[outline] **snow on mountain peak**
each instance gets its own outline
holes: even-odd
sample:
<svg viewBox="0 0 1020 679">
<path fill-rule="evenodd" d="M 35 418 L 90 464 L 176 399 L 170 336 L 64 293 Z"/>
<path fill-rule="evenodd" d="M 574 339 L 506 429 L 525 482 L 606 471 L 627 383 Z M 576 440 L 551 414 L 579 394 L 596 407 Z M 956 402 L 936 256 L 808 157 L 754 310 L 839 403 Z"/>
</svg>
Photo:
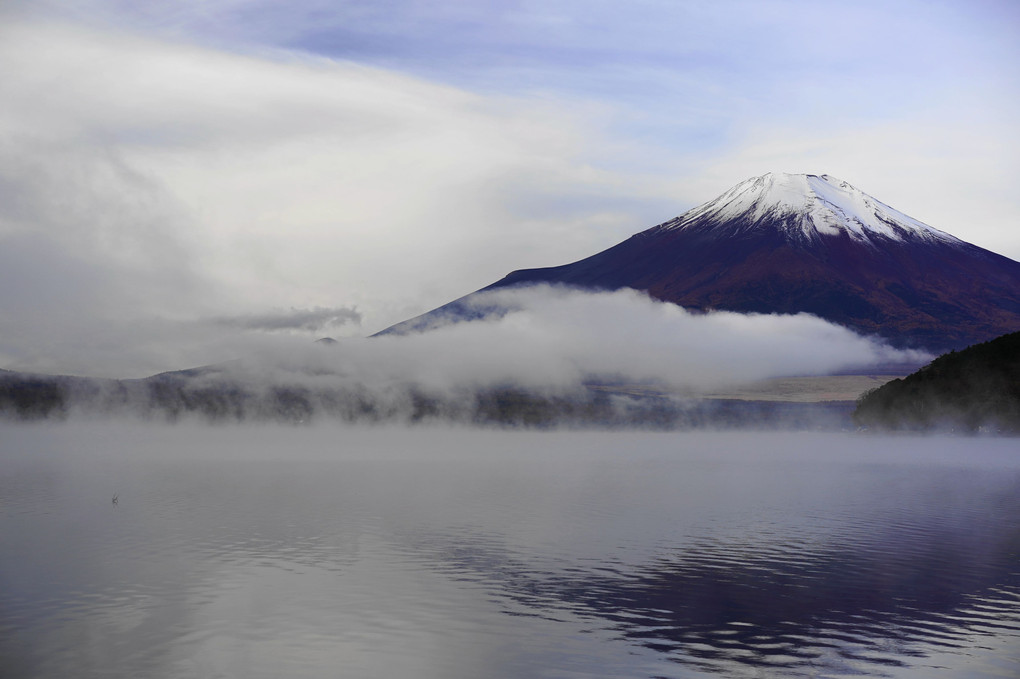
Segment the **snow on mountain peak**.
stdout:
<svg viewBox="0 0 1020 679">
<path fill-rule="evenodd" d="M 958 239 L 912 218 L 877 200 L 846 182 L 827 175 L 770 173 L 741 182 L 714 200 L 693 209 L 668 224 L 668 228 L 684 228 L 698 224 L 739 221 L 753 226 L 766 220 L 777 224 L 791 235 L 809 239 L 845 233 L 855 240 L 871 243 L 877 237 L 899 241 L 911 239 L 960 243 Z"/>
</svg>

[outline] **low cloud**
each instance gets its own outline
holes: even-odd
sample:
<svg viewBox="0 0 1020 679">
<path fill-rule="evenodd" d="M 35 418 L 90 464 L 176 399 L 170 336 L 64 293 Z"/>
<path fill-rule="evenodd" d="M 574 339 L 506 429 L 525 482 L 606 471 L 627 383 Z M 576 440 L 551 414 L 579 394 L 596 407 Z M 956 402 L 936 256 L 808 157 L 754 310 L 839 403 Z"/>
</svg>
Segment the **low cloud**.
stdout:
<svg viewBox="0 0 1020 679">
<path fill-rule="evenodd" d="M 680 390 L 697 391 L 784 375 L 825 374 L 847 368 L 894 361 L 923 361 L 923 354 L 895 349 L 808 314 L 787 315 L 743 314 L 729 312 L 693 313 L 632 290 L 594 293 L 565 288 L 537 286 L 526 289 L 499 291 L 476 296 L 471 302 L 481 309 L 501 308 L 507 313 L 474 321 L 454 323 L 416 334 L 343 340 L 337 347 L 287 346 L 275 346 L 238 364 L 235 369 L 253 378 L 279 382 L 303 381 L 309 374 L 320 384 L 333 379 L 374 389 L 406 384 L 438 392 L 506 385 L 545 391 L 573 390 L 590 381 L 658 383 Z"/>
<path fill-rule="evenodd" d="M 214 324 L 245 330 L 270 332 L 295 330 L 313 332 L 350 324 L 359 325 L 363 317 L 354 307 L 343 307 L 333 308 L 315 307 L 310 309 L 299 309 L 295 308 L 285 311 L 227 317 L 219 317 L 211 319 Z"/>
<path fill-rule="evenodd" d="M 547 286 L 480 294 L 470 302 L 490 316 L 434 327 L 422 333 L 344 339 L 324 344 L 292 332 L 244 332 L 233 346 L 239 352 L 198 370 L 161 375 L 152 380 L 105 384 L 64 382 L 70 411 L 85 414 L 134 414 L 149 418 L 205 417 L 215 420 L 270 420 L 302 422 L 321 417 L 352 421 L 437 421 L 516 424 L 541 423 L 670 426 L 702 426 L 732 422 L 732 416 L 705 397 L 715 390 L 785 375 L 819 375 L 891 361 L 920 361 L 925 356 L 895 349 L 810 315 L 746 315 L 729 312 L 693 313 L 635 291 L 591 292 Z M 246 328 L 294 327 L 302 313 L 243 318 Z M 749 417 L 776 427 L 779 415 L 750 412 Z M 209 329 L 211 324 L 196 324 L 196 330 Z"/>
</svg>

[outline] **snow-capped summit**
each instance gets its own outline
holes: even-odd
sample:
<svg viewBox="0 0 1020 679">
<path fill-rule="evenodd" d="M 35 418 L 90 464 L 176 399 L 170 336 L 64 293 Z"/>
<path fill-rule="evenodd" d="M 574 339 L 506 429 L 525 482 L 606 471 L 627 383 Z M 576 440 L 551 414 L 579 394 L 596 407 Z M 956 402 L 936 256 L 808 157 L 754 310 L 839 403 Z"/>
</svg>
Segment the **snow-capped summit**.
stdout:
<svg viewBox="0 0 1020 679">
<path fill-rule="evenodd" d="M 741 182 L 717 198 L 693 209 L 667 224 L 669 228 L 697 228 L 708 222 L 715 224 L 739 221 L 747 228 L 767 223 L 772 224 L 792 237 L 808 239 L 845 234 L 858 241 L 871 243 L 883 239 L 901 241 L 912 238 L 957 243 L 962 242 L 950 235 L 912 218 L 872 197 L 848 183 L 826 174 L 820 175 L 776 173 L 767 173 Z"/>
<path fill-rule="evenodd" d="M 483 290 L 540 283 L 560 284 L 596 290 L 631 288 L 690 309 L 767 313 L 810 313 L 865 334 L 876 334 L 897 345 L 941 351 L 956 349 L 1020 329 L 1020 263 L 965 242 L 914 219 L 842 181 L 827 175 L 769 173 L 740 183 L 717 198 L 597 254 L 564 266 L 515 271 Z M 461 299 L 383 331 L 397 333 L 418 331 L 442 322 L 479 316 Z"/>
</svg>

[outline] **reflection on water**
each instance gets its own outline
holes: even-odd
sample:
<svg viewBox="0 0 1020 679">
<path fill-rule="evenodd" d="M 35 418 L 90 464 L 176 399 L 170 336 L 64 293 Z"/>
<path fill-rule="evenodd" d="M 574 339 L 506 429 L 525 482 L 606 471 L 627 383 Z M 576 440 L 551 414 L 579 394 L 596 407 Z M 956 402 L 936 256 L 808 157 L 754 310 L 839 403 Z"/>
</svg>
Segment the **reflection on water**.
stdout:
<svg viewBox="0 0 1020 679">
<path fill-rule="evenodd" d="M 615 434 L 263 428 L 151 429 L 96 425 L 3 431 L 0 451 L 0 677 L 321 677 L 584 677 L 775 676 L 1020 677 L 1020 462 L 1009 440 L 874 438 L 829 434 Z"/>
</svg>

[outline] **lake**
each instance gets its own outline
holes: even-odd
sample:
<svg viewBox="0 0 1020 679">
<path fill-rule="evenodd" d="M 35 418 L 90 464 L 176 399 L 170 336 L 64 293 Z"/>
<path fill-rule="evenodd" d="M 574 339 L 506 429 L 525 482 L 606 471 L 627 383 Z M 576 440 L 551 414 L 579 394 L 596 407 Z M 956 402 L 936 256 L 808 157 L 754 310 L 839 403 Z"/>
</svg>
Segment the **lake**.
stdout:
<svg viewBox="0 0 1020 679">
<path fill-rule="evenodd" d="M 714 432 L 662 433 L 526 432 L 428 428 L 178 426 L 97 423 L 5 427 L 0 430 L 0 677 L 25 677 L 496 677 L 1019 677 L 1020 673 L 1020 450 L 1016 439 L 885 437 L 838 433 Z"/>
</svg>

